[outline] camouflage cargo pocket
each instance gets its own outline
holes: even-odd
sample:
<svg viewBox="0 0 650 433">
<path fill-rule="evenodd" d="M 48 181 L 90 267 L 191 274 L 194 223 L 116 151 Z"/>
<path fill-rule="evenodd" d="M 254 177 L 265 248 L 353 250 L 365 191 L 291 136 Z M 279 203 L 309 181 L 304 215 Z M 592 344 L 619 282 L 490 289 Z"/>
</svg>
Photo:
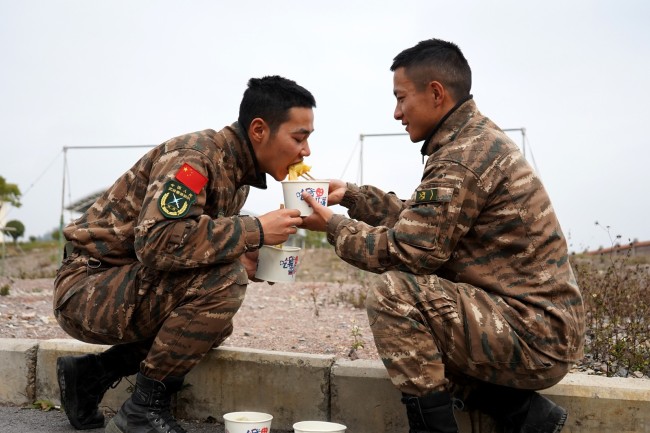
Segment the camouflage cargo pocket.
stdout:
<svg viewBox="0 0 650 433">
<path fill-rule="evenodd" d="M 459 307 L 464 319 L 465 334 L 467 350 L 472 362 L 476 364 L 486 364 L 498 366 L 502 369 L 504 364 L 509 364 L 512 370 L 522 369 L 528 371 L 548 368 L 548 364 L 543 362 L 517 334 L 507 321 L 494 302 L 487 293 L 470 285 L 463 284 L 459 289 Z"/>
<path fill-rule="evenodd" d="M 439 348 L 446 356 L 451 356 L 456 349 L 457 340 L 462 337 L 462 322 L 459 316 L 456 295 L 454 292 L 448 292 L 444 290 L 440 283 L 440 279 L 434 275 L 420 275 L 415 277 L 420 290 L 413 294 L 417 302 L 416 307 L 423 316 L 439 344 Z"/>
</svg>

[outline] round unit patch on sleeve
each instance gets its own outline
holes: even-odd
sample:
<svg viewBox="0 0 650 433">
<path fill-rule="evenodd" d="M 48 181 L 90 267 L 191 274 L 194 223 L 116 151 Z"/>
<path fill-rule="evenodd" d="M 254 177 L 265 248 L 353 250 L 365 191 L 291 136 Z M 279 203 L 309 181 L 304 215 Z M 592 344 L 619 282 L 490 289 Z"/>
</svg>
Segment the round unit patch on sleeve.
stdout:
<svg viewBox="0 0 650 433">
<path fill-rule="evenodd" d="M 180 218 L 184 216 L 188 213 L 192 203 L 196 200 L 196 194 L 183 184 L 175 181 L 168 181 L 164 186 L 162 193 L 159 198 L 158 203 L 159 210 L 167 218 Z"/>
</svg>

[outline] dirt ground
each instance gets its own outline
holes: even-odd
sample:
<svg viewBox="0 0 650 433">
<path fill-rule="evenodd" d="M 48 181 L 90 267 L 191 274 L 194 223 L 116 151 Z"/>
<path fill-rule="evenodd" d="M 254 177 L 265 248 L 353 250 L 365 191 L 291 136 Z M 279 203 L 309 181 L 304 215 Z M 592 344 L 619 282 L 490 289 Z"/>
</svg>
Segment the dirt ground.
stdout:
<svg viewBox="0 0 650 433">
<path fill-rule="evenodd" d="M 379 359 L 363 306 L 367 289 L 378 276 L 374 274 L 360 271 L 339 259 L 330 248 L 302 250 L 296 283 L 249 283 L 244 303 L 234 319 L 234 333 L 225 341 L 224 346 L 250 348 L 266 350 L 333 355 L 337 358 L 360 359 Z M 0 260 L 0 338 L 23 338 L 38 339 L 71 338 L 60 329 L 52 313 L 53 278 L 60 259 L 56 249 L 44 249 L 27 253 L 11 250 L 4 261 Z M 576 365 L 573 372 L 602 375 L 606 374 L 606 365 L 588 356 Z M 648 378 L 642 373 L 634 370 L 629 377 Z"/>
<path fill-rule="evenodd" d="M 330 248 L 303 250 L 300 258 L 301 262 L 296 282 L 270 285 L 266 283 L 251 283 L 248 288 L 246 298 L 234 321 L 234 332 L 223 346 L 253 348 L 257 349 L 334 355 L 338 358 L 378 359 L 363 304 L 366 288 L 375 276 L 355 269 L 338 259 Z M 38 339 L 71 338 L 60 329 L 52 313 L 53 277 L 59 262 L 58 249 L 43 249 L 25 253 L 10 251 L 4 261 L 0 278 L 0 338 L 23 338 Z"/>
</svg>

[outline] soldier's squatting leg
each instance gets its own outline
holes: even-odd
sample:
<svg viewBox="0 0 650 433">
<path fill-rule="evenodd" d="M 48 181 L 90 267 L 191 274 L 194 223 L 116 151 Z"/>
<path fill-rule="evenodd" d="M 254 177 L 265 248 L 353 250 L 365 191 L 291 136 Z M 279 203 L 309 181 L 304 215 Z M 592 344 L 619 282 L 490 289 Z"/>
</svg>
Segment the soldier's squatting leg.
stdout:
<svg viewBox="0 0 650 433">
<path fill-rule="evenodd" d="M 414 275 L 397 272 L 386 272 L 383 277 L 381 284 L 376 285 L 369 291 L 366 305 L 370 325 L 378 352 L 394 385 L 402 392 L 411 395 L 421 396 L 436 390 L 442 390 L 447 383 L 442 357 L 443 353 L 453 351 L 453 345 L 447 345 L 446 339 L 442 340 L 436 337 L 422 312 L 424 308 L 433 309 L 438 303 L 441 314 L 436 314 L 441 326 L 436 326 L 439 330 L 450 329 L 444 322 L 460 321 L 452 306 L 444 307 L 453 303 L 443 292 L 422 293 Z M 420 297 L 430 301 L 423 303 L 416 299 L 416 291 L 420 291 Z"/>
<path fill-rule="evenodd" d="M 225 275 L 217 275 L 206 268 L 204 272 L 160 273 L 145 268 L 139 264 L 114 268 L 88 275 L 84 264 L 74 261 L 60 273 L 55 299 L 55 316 L 64 330 L 77 339 L 91 343 L 117 345 L 107 351 L 107 355 L 121 348 L 128 341 L 143 345 L 138 352 L 138 363 L 151 348 L 151 339 L 164 327 L 163 323 L 175 308 L 180 308 L 181 318 L 168 325 L 164 340 L 159 341 L 158 351 L 152 350 L 151 354 L 156 360 L 161 350 L 172 350 L 160 357 L 162 364 L 157 365 L 150 362 L 148 373 L 159 378 L 189 370 L 213 346 L 220 344 L 232 331 L 232 316 L 242 303 L 247 279 L 244 269 Z M 182 353 L 183 348 L 189 348 L 189 353 Z M 183 338 L 184 334 L 192 337 Z"/>
<path fill-rule="evenodd" d="M 104 415 L 99 409 L 99 405 L 106 391 L 124 377 L 138 372 L 140 363 L 146 355 L 150 342 L 144 345 L 139 342 L 116 345 L 99 354 L 94 353 L 76 356 L 71 355 L 59 357 L 57 361 L 57 377 L 60 393 L 61 404 L 71 424 L 76 428 L 81 430 L 101 427 L 104 423 Z"/>
<path fill-rule="evenodd" d="M 107 425 L 106 431 L 110 433 L 124 433 L 140 431 L 161 431 L 177 433 L 185 432 L 172 415 L 169 404 L 172 395 L 181 389 L 184 375 L 190 371 L 211 348 L 222 343 L 232 331 L 232 319 L 243 301 L 246 286 L 245 279 L 241 279 L 242 284 L 237 283 L 236 278 L 220 277 L 209 272 L 195 273 L 191 276 L 186 274 L 183 278 L 167 278 L 158 285 L 163 293 L 175 291 L 183 293 L 181 301 L 163 321 L 150 350 L 137 377 L 136 388 L 133 393 Z"/>
<path fill-rule="evenodd" d="M 150 339 L 131 343 L 116 344 L 100 354 L 93 353 L 77 356 L 62 356 L 57 359 L 57 377 L 62 405 L 71 424 L 78 429 L 88 429 L 100 427 L 104 424 L 104 415 L 99 409 L 99 405 L 106 391 L 123 377 L 137 373 L 141 362 L 146 355 L 151 344 Z M 119 343 L 119 339 L 109 339 L 102 333 L 95 334 L 92 329 L 106 329 L 100 326 L 86 326 L 101 317 L 107 302 L 98 303 L 92 295 L 97 287 L 102 288 L 103 296 L 111 291 L 107 288 L 106 281 L 110 281 L 124 288 L 124 276 L 133 276 L 134 272 L 128 269 L 112 268 L 111 272 L 89 271 L 86 265 L 86 257 L 75 255 L 61 268 L 55 284 L 54 313 L 61 327 L 70 335 L 82 341 L 109 344 L 114 341 Z M 113 320 L 114 325 L 119 326 L 118 320 Z"/>
<path fill-rule="evenodd" d="M 369 321 L 378 352 L 393 383 L 402 393 L 409 425 L 410 433 L 438 432 L 443 433 L 454 433 L 458 431 L 453 409 L 453 402 L 445 387 L 447 383 L 443 361 L 443 353 L 453 351 L 453 345 L 448 345 L 448 337 L 437 338 L 420 308 L 438 308 L 437 315 L 442 323 L 458 320 L 453 308 L 449 307 L 450 301 L 443 292 L 429 291 L 425 294 L 419 287 L 415 276 L 398 272 L 388 272 L 383 275 L 381 283 L 375 286 L 369 291 L 366 303 Z M 437 328 L 443 331 L 451 326 Z M 420 294 L 420 301 L 416 300 L 416 294 Z"/>
<path fill-rule="evenodd" d="M 79 271 L 72 266 L 70 271 L 61 276 L 59 285 L 66 286 L 66 293 L 73 293 L 59 305 L 55 304 L 55 316 L 64 330 L 74 337 L 86 342 L 102 344 L 118 344 L 148 340 L 154 340 L 140 371 L 153 379 L 162 380 L 168 375 L 181 376 L 188 372 L 212 347 L 219 344 L 232 333 L 232 319 L 243 301 L 247 281 L 246 270 L 241 266 L 223 276 L 216 268 L 201 268 L 178 272 L 159 272 L 137 264 L 116 267 L 91 275 L 86 275 L 85 267 Z"/>
<path fill-rule="evenodd" d="M 184 292 L 182 300 L 162 322 L 152 346 L 143 363 L 141 371 L 147 377 L 158 380 L 163 380 L 168 376 L 181 377 L 187 374 L 203 357 L 213 347 L 219 346 L 233 331 L 232 320 L 244 300 L 247 279 L 245 275 L 220 276 L 207 272 L 194 273 L 192 278 L 183 278 Z M 174 289 L 180 282 L 172 279 L 162 282 L 163 291 Z"/>
<path fill-rule="evenodd" d="M 548 431 L 560 428 L 566 417 L 565 411 L 532 391 L 520 391 L 515 388 L 540 389 L 555 384 L 566 372 L 566 365 L 549 362 L 540 362 L 539 356 L 519 340 L 485 292 L 469 285 L 452 283 L 434 276 L 416 276 L 406 273 L 390 272 L 385 275 L 383 283 L 370 292 L 367 303 L 369 319 L 378 350 L 393 382 L 405 395 L 403 402 L 407 404 L 407 413 L 411 421 L 409 403 L 414 397 L 421 396 L 416 407 L 422 407 L 422 401 L 431 401 L 438 397 L 439 384 L 444 384 L 444 377 L 451 378 L 453 385 L 470 385 L 458 393 L 464 399 L 472 389 L 483 389 L 482 400 L 493 401 L 508 398 L 511 390 L 517 394 L 516 400 L 521 403 L 493 415 L 500 416 L 512 425 L 537 425 L 538 420 L 532 419 L 529 407 L 549 414 L 553 422 Z M 507 386 L 493 386 L 489 382 L 500 383 Z M 489 392 L 485 394 L 485 388 L 480 385 L 489 385 Z"/>
<path fill-rule="evenodd" d="M 445 379 L 459 377 L 466 381 L 476 380 L 516 388 L 536 390 L 552 386 L 564 377 L 570 366 L 556 362 L 531 349 L 516 333 L 505 319 L 493 300 L 484 291 L 467 284 L 453 283 L 433 275 L 416 275 L 395 271 L 385 273 L 381 284 L 374 286 L 368 295 L 367 306 L 369 320 L 378 351 L 394 383 L 400 390 L 414 394 L 422 394 L 447 383 Z"/>
</svg>

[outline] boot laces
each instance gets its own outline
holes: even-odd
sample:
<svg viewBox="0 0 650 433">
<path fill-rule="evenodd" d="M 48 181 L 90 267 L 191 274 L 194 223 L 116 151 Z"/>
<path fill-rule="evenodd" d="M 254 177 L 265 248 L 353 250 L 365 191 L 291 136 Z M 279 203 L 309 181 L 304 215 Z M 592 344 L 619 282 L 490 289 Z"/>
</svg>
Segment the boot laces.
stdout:
<svg viewBox="0 0 650 433">
<path fill-rule="evenodd" d="M 165 408 L 158 411 L 151 411 L 150 413 L 154 418 L 153 420 L 154 424 L 159 425 L 161 430 L 167 433 L 187 433 L 187 431 L 179 424 L 175 418 L 171 413 L 169 409 Z"/>
<path fill-rule="evenodd" d="M 122 380 L 122 378 L 121 377 L 110 383 L 101 386 L 101 396 L 102 396 L 110 389 L 115 389 L 119 384 Z"/>
</svg>

